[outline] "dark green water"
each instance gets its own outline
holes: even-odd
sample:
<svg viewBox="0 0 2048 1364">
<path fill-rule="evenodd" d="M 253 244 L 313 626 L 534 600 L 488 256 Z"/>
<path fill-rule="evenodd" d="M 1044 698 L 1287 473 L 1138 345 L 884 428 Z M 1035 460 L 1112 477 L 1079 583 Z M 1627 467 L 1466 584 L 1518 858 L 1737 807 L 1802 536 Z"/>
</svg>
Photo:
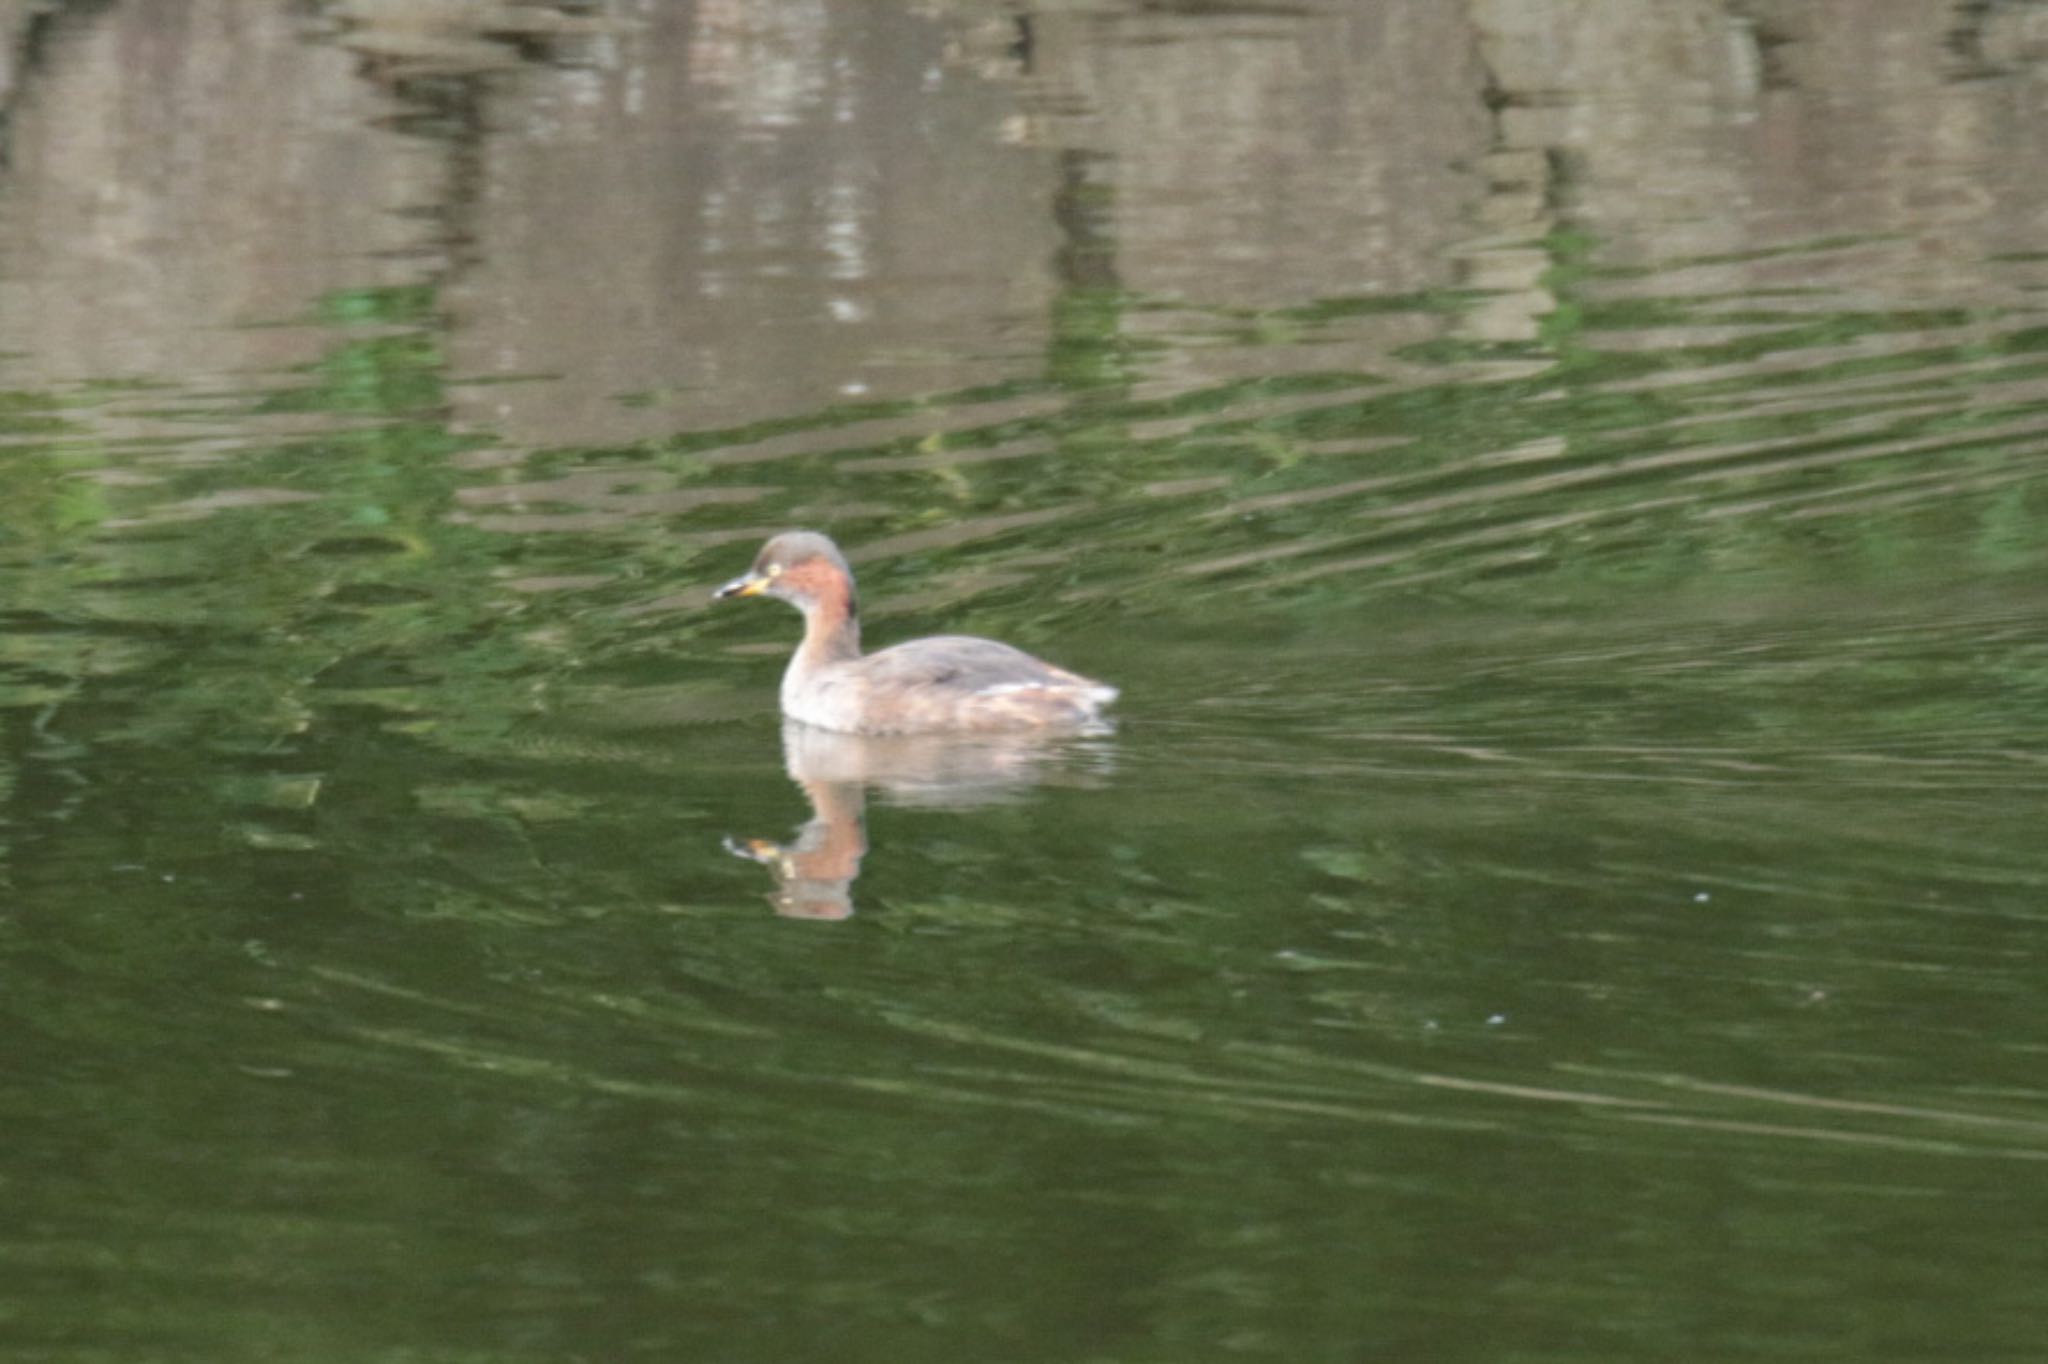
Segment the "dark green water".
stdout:
<svg viewBox="0 0 2048 1364">
<path fill-rule="evenodd" d="M 1326 288 L 1251 307 L 1114 278 L 1114 175 L 1087 171 L 1054 206 L 1064 239 L 1031 343 L 992 323 L 972 382 L 772 404 L 741 421 L 692 420 L 734 392 L 590 382 L 640 434 L 542 438 L 577 378 L 478 362 L 476 262 L 405 284 L 365 254 L 359 283 L 238 311 L 237 339 L 289 332 L 300 360 L 80 366 L 61 327 L 14 339 L 0 429 L 0 1347 L 15 1360 L 1508 1361 L 2038 1359 L 2048 1323 L 2048 1007 L 2039 984 L 2048 947 L 2048 257 L 1944 239 L 1940 218 L 1849 236 L 1754 211 L 1742 251 L 1684 252 L 1683 216 L 1598 232 L 1598 176 L 1567 181 L 1584 204 L 1511 239 L 1525 283 Z M 1000 635 L 1123 687 L 1116 734 L 1049 748 L 843 745 L 781 734 L 773 689 L 797 620 L 772 603 L 708 604 L 770 529 L 827 527 L 855 552 L 871 644 L 942 629 Z M 787 840 L 817 817 L 786 873 L 729 854 L 727 840 Z M 48 58 L 51 88 L 88 62 L 90 28 Z M 18 263 L 31 191 L 0 185 Z M 895 355 L 903 374 L 952 373 L 952 356 Z M 930 306 L 953 280 L 893 265 Z M 76 328 L 127 333 L 84 297 Z M 736 376 L 752 402 L 786 375 Z M 1128 58 L 1159 36 L 1101 38 Z"/>
</svg>

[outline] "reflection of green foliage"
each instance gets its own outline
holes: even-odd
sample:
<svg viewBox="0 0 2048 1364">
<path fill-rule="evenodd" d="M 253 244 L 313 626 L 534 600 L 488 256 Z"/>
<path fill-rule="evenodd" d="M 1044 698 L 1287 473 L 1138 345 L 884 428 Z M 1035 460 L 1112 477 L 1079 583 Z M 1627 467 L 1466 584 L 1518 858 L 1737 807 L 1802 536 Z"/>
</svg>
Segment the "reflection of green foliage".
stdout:
<svg viewBox="0 0 2048 1364">
<path fill-rule="evenodd" d="M 61 402 L 47 395 L 18 391 L 0 392 L 0 437 L 53 441 L 60 437 L 85 435 L 85 428 L 79 420 L 78 404 Z M 17 457 L 38 447 L 16 445 L 8 452 L 11 457 Z"/>
<path fill-rule="evenodd" d="M 1053 321 L 1053 337 L 1047 358 L 1048 377 L 1063 390 L 1076 396 L 1096 390 L 1121 388 L 1131 382 L 1133 345 L 1120 324 L 1133 299 L 1119 290 L 1101 288 L 1068 290 L 1060 296 Z"/>
<path fill-rule="evenodd" d="M 279 392 L 266 398 L 260 406 L 261 411 L 319 411 L 385 414 L 414 413 L 431 409 L 443 401 L 441 372 L 442 360 L 437 341 L 424 335 L 395 335 L 351 341 L 334 349 L 310 370 L 311 384 Z"/>
<path fill-rule="evenodd" d="M 310 382 L 271 394 L 258 407 L 258 411 L 316 411 L 386 415 L 412 414 L 431 410 L 443 403 L 443 361 L 435 327 L 437 323 L 435 292 L 425 285 L 337 291 L 322 299 L 316 314 L 323 322 L 340 327 L 379 327 L 377 336 L 341 338 L 309 371 Z"/>
<path fill-rule="evenodd" d="M 784 435 L 855 427 L 863 423 L 913 415 L 921 411 L 944 412 L 957 408 L 995 403 L 1049 391 L 1042 381 L 1026 380 L 998 385 L 984 386 L 922 400 L 864 401 L 840 403 L 818 411 L 758 421 L 743 426 L 687 432 L 658 443 L 663 452 L 686 454 L 755 443 Z M 538 453 L 533 467 L 544 471 L 556 460 L 577 464 L 605 458 L 607 451 L 588 449 Z M 620 457 L 641 458 L 647 451 L 637 447 L 615 452 Z M 688 461 L 677 461 L 677 473 L 686 477 L 695 466 Z"/>
<path fill-rule="evenodd" d="M 399 327 L 425 328 L 436 324 L 438 301 L 435 290 L 429 284 L 333 291 L 320 300 L 316 313 L 321 322 L 332 325 L 373 323 Z"/>
<path fill-rule="evenodd" d="M 1476 294 L 1460 290 L 1440 290 L 1435 292 L 1322 299 L 1296 306 L 1264 310 L 1254 316 L 1276 318 L 1295 323 L 1324 325 L 1349 319 L 1397 314 L 1430 314 L 1453 315 L 1474 301 Z"/>
<path fill-rule="evenodd" d="M 1257 592 L 1258 610 L 1230 628 L 1282 634 L 1343 619 L 1373 597 L 1343 565 L 1351 557 L 1447 577 L 1469 596 L 1532 600 L 1519 574 L 1539 573 L 1565 610 L 1588 594 L 1779 576 L 1821 557 L 1889 576 L 1964 542 L 1982 564 L 2012 572 L 2040 559 L 2045 541 L 2025 483 L 1946 504 L 1941 515 L 1816 523 L 1752 516 L 1704 517 L 1668 493 L 1666 468 L 1705 468 L 1742 497 L 1825 494 L 1833 479 L 1919 476 L 1934 460 L 1978 468 L 2007 454 L 1987 433 L 2031 415 L 2029 400 L 1943 402 L 1969 379 L 2020 380 L 2032 371 L 1981 366 L 2042 347 L 2039 329 L 1984 334 L 1990 319 L 1962 311 L 1790 313 L 1732 295 L 1601 300 L 1590 241 L 1559 232 L 1547 284 L 1562 301 L 1539 342 L 1504 344 L 1451 336 L 1403 352 L 1410 364 L 1446 366 L 1441 382 L 1306 367 L 1326 329 L 1400 310 L 1455 320 L 1457 295 L 1338 300 L 1260 315 L 1152 303 L 1115 287 L 1075 288 L 1064 297 L 1043 376 L 913 400 L 853 403 L 616 450 L 536 452 L 519 477 L 632 462 L 677 485 L 741 484 L 813 506 L 863 504 L 848 537 L 1059 507 L 1060 518 L 890 566 L 905 583 L 1006 554 L 1087 545 L 1019 590 L 992 588 L 977 628 L 1032 633 L 1031 594 L 1112 585 L 1116 613 L 1204 618 L 1235 593 Z M 296 754 L 338 717 L 445 752 L 490 752 L 568 666 L 600 666 L 616 684 L 672 675 L 695 641 L 736 628 L 726 614 L 596 615 L 644 601 L 652 583 L 702 584 L 727 564 L 656 517 L 534 538 L 481 533 L 450 514 L 466 477 L 449 463 L 465 443 L 433 420 L 443 393 L 435 300 L 428 290 L 370 290 L 333 295 L 320 312 L 341 330 L 302 386 L 260 402 L 259 410 L 372 416 L 131 490 L 68 476 L 75 455 L 48 447 L 0 466 L 0 547 L 81 545 L 87 552 L 15 575 L 20 604 L 137 632 L 118 649 L 58 635 L 12 651 L 21 667 L 69 678 L 151 679 L 152 703 L 108 711 L 95 733 L 107 740 L 170 750 L 202 734 L 211 752 Z M 1278 371 L 1166 392 L 1138 390 L 1149 348 L 1171 348 L 1179 335 L 1293 355 Z M 220 508 L 105 537 L 101 524 L 252 487 L 288 489 L 314 501 Z M 1755 393 L 1895 374 L 1898 380 L 1824 402 L 1753 411 Z M 591 572 L 614 578 L 570 599 L 506 594 L 504 576 Z M 699 453 L 813 432 L 812 453 L 767 463 L 710 464 Z M 758 525 L 764 504 L 754 498 L 692 511 L 692 529 Z M 1795 453 L 1852 455 L 1877 441 L 1868 457 L 1819 463 L 1792 489 L 1771 466 Z M 282 849 L 306 834 L 244 810 L 235 826 Z M 586 804 L 550 795 L 495 807 L 538 822 Z M 1756 361 L 1824 348 L 1823 363 L 1751 373 Z M 1618 346 L 1610 339 L 1641 329 L 1671 329 L 1676 344 Z M 1855 343 L 1924 334 L 1927 343 L 1843 355 Z M 1028 445 L 1043 447 L 1031 458 L 932 460 Z M 1343 850 L 1323 870 L 1356 880 L 1370 869 Z M 1758 473 L 1714 453 L 1756 445 Z M 434 788 L 444 793 L 493 789 L 443 773 Z M 1156 329 L 1139 345 L 1126 334 L 1140 311 Z M 63 405 L 19 396 L 23 413 L 59 413 Z M 39 676 L 18 697 L 62 694 Z M 1712 342 L 1687 344 L 1690 327 L 1716 328 Z"/>
<path fill-rule="evenodd" d="M 1713 565 L 1771 574 L 1809 559 L 1816 544 L 1889 573 L 1952 542 L 1895 518 L 1868 534 L 1816 537 L 1813 525 L 1779 518 L 1707 516 L 1659 491 L 1676 470 L 1710 497 L 1733 491 L 1768 499 L 1787 477 L 1778 466 L 1807 464 L 1795 507 L 1834 486 L 1905 477 L 1945 459 L 1979 469 L 2013 457 L 1988 434 L 2029 418 L 2031 399 L 1953 401 L 1968 386 L 1989 392 L 2030 377 L 2020 366 L 1989 372 L 1986 361 L 2035 350 L 2040 329 L 1987 330 L 1997 318 L 1966 309 L 1790 311 L 1765 300 L 1816 297 L 1812 288 L 1606 300 L 1591 238 L 1558 231 L 1544 284 L 1557 300 L 1538 341 L 1505 343 L 1448 335 L 1400 352 L 1410 364 L 1443 368 L 1442 383 L 1301 368 L 1317 329 L 1375 315 L 1381 302 L 1447 318 L 1459 299 L 1442 294 L 1291 309 L 1279 330 L 1261 329 L 1255 316 L 1151 302 L 1114 288 L 1075 288 L 1062 298 L 1045 380 L 903 403 L 852 405 L 668 441 L 657 462 L 678 483 L 786 483 L 795 498 L 897 508 L 884 519 L 899 528 L 1070 502 L 1057 532 L 1091 548 L 1074 577 L 1118 584 L 1121 609 L 1174 609 L 1145 589 L 1159 544 L 1201 545 L 1203 558 L 1249 557 L 1213 584 L 1239 590 L 1355 553 L 1399 551 L 1409 569 L 1456 575 L 1476 543 L 1521 568 L 1590 583 L 1682 583 Z M 1136 397 L 1149 348 L 1172 348 L 1178 337 L 1300 352 L 1282 372 Z M 700 463 L 693 452 L 834 429 L 847 437 L 786 461 L 728 466 Z M 1980 542 L 2008 566 L 2031 554 L 2023 497 L 2000 496 L 1974 504 L 2001 527 Z M 1150 487 L 1202 485 L 1206 479 L 1255 508 L 1233 517 L 1189 517 L 1209 502 L 1150 501 Z M 1277 609 L 1313 616 L 1356 592 L 1342 577 L 1313 591 L 1291 590 Z M 684 576 L 704 574 L 696 547 L 645 539 L 641 552 Z M 931 414 L 934 430 L 862 440 L 863 425 Z M 1513 527 L 1553 522 L 1574 527 L 1561 555 L 1540 536 L 1518 545 Z M 1053 400 L 979 424 L 964 419 L 983 406 L 1025 397 Z M 1028 459 L 963 458 L 1034 442 L 1051 453 Z M 876 463 L 951 451 L 964 459 L 885 470 Z M 588 451 L 537 459 L 535 469 L 588 464 Z M 1138 314 L 1149 319 L 1141 345 L 1123 334 Z M 1758 456 L 1721 460 L 1717 450 L 1752 444 Z M 1416 498 L 1442 508 L 1425 518 L 1402 509 Z M 1786 402 L 1840 385 L 1840 397 Z M 757 524 L 751 499 L 735 517 Z"/>
<path fill-rule="evenodd" d="M 0 558 L 10 609 L 79 628 L 11 634 L 5 658 L 41 679 L 70 677 L 68 690 L 45 682 L 7 689 L 15 703 L 77 690 L 150 696 L 149 705 L 100 706 L 93 742 L 172 753 L 195 745 L 214 754 L 288 752 L 339 700 L 406 715 L 435 710 L 422 691 L 474 676 L 473 701 L 517 667 L 524 651 L 477 628 L 491 615 L 479 602 L 494 595 L 481 543 L 446 517 L 455 482 L 447 457 L 462 445 L 439 426 L 411 419 L 440 402 L 439 343 L 417 326 L 435 319 L 430 291 L 372 290 L 335 295 L 320 310 L 330 322 L 378 327 L 376 336 L 341 335 L 302 386 L 253 402 L 252 411 L 344 412 L 380 420 L 239 452 L 233 462 L 180 466 L 175 441 L 162 439 L 123 452 L 18 446 L 0 466 Z M 240 819 L 223 822 L 272 848 L 299 847 L 303 834 Z M 77 477 L 74 467 L 119 466 L 131 459 L 140 467 L 119 481 Z M 62 407 L 116 399 L 126 388 L 94 385 Z M 295 500 L 244 504 L 243 490 L 288 490 Z M 16 411 L 51 412 L 61 404 L 17 394 Z M 242 805 L 241 788 L 222 787 L 221 798 Z M 100 529 L 116 517 L 131 522 L 124 530 Z M 452 730 L 480 710 L 458 710 Z"/>
<path fill-rule="evenodd" d="M 109 515 L 107 493 L 101 482 L 77 476 L 70 466 L 74 459 L 47 445 L 16 444 L 0 462 L 0 553 L 6 553 L 10 545 L 48 545 L 63 541 L 77 531 L 97 525 Z"/>
</svg>

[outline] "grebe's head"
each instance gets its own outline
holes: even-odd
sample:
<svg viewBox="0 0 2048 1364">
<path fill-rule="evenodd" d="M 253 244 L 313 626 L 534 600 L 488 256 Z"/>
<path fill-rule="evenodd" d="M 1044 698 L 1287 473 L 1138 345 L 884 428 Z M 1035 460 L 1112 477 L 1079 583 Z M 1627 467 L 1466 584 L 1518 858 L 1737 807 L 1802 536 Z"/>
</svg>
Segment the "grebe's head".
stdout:
<svg viewBox="0 0 2048 1364">
<path fill-rule="evenodd" d="M 713 593 L 716 600 L 763 595 L 775 597 L 804 609 L 829 598 L 842 597 L 850 609 L 853 598 L 853 575 L 843 555 L 830 538 L 814 531 L 796 530 L 775 535 L 760 549 L 749 572 L 722 585 Z"/>
</svg>

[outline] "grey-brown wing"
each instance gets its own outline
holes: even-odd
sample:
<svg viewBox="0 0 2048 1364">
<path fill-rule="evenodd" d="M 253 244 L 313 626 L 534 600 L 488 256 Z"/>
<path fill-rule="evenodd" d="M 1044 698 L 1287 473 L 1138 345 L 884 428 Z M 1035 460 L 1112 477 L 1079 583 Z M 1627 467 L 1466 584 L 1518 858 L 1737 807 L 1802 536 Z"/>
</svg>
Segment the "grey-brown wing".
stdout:
<svg viewBox="0 0 2048 1364">
<path fill-rule="evenodd" d="M 999 687 L 1037 684 L 1058 685 L 1088 685 L 1086 680 L 1042 661 L 1010 645 L 982 638 L 963 636 L 939 636 L 919 639 L 879 651 L 863 659 L 863 670 L 875 684 L 891 688 L 918 689 L 937 686 L 975 693 Z"/>
</svg>

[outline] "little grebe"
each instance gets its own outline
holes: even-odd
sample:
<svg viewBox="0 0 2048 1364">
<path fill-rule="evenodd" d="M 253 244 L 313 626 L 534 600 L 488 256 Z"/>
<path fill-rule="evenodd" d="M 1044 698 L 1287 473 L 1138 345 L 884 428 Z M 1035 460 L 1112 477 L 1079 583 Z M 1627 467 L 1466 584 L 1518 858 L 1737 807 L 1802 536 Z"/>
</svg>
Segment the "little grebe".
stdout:
<svg viewBox="0 0 2048 1364">
<path fill-rule="evenodd" d="M 821 533 L 791 530 L 767 541 L 748 573 L 716 589 L 715 599 L 768 595 L 791 603 L 805 615 L 805 632 L 780 685 L 781 710 L 789 718 L 828 730 L 865 735 L 989 731 L 1040 728 L 1088 729 L 1100 725 L 1099 710 L 1118 695 L 1116 689 L 1044 662 L 1007 644 L 971 636 L 938 636 L 914 640 L 862 656 L 852 570 L 835 544 Z"/>
</svg>

